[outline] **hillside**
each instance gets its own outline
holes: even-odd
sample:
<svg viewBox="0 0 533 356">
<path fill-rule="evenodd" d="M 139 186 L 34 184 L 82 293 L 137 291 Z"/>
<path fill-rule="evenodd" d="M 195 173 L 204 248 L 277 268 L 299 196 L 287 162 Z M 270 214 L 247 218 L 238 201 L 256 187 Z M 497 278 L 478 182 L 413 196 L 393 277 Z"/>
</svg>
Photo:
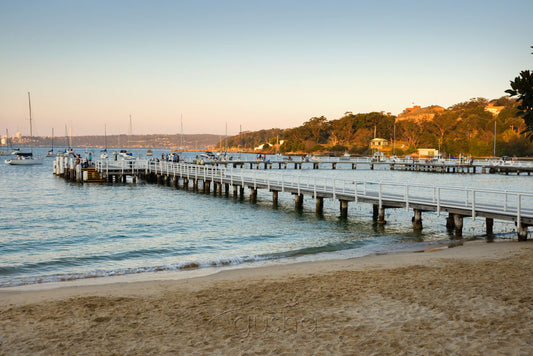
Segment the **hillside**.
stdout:
<svg viewBox="0 0 533 356">
<path fill-rule="evenodd" d="M 341 154 L 345 152 L 364 155 L 371 154 L 370 141 L 376 137 L 386 139 L 383 151 L 393 151 L 398 155 L 414 153 L 420 148 L 434 148 L 449 156 L 456 156 L 460 154 L 472 155 L 477 157 L 492 156 L 495 148 L 497 156 L 533 156 L 533 146 L 522 133 L 525 128 L 524 120 L 517 115 L 517 102 L 507 97 L 492 100 L 477 98 L 456 104 L 446 109 L 437 105 L 407 108 L 397 117 L 388 113 L 376 112 L 355 114 L 348 112 L 338 119 L 329 120 L 323 116 L 311 118 L 298 127 L 287 129 L 274 129 L 243 133 L 228 139 L 228 146 L 251 150 L 266 143 L 260 152 L 267 153 L 278 151 L 286 153 L 328 153 Z M 275 142 L 285 142 L 278 147 Z"/>
</svg>

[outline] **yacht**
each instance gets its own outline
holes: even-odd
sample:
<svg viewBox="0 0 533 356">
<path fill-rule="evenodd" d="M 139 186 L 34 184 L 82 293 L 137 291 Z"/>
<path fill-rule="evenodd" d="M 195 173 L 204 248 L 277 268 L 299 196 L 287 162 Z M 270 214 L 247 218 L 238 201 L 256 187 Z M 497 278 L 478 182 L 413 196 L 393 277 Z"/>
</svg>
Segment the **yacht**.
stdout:
<svg viewBox="0 0 533 356">
<path fill-rule="evenodd" d="M 5 164 L 16 165 L 41 165 L 42 161 L 40 157 L 36 158 L 33 157 L 33 153 L 31 150 L 30 152 L 14 151 L 15 157 L 14 159 L 5 160 Z M 32 121 L 31 102 L 30 93 L 28 92 L 29 113 L 30 121 L 30 138 L 32 138 Z"/>
<path fill-rule="evenodd" d="M 10 159 L 5 161 L 5 163 L 12 165 L 42 165 L 42 161 L 39 156 L 39 158 L 34 158 L 32 153 L 30 152 L 17 152 L 14 159 Z"/>
</svg>

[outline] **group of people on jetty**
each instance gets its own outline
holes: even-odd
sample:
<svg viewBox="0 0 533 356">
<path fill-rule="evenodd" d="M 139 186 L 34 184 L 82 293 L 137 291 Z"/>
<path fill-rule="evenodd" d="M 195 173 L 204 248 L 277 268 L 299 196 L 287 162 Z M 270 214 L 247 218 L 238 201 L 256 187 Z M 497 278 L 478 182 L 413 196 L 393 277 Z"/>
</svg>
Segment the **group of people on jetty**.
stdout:
<svg viewBox="0 0 533 356">
<path fill-rule="evenodd" d="M 161 159 L 155 157 L 150 160 L 153 162 L 168 162 L 179 163 L 180 161 L 180 156 L 177 154 L 172 153 L 168 154 L 162 153 L 161 155 Z"/>
<path fill-rule="evenodd" d="M 74 154 L 75 160 L 76 165 L 81 165 L 82 168 L 88 168 L 93 166 L 94 165 L 92 159 L 92 154 L 90 151 L 86 157 L 86 158 L 81 157 L 81 155 L 79 154 Z"/>
</svg>

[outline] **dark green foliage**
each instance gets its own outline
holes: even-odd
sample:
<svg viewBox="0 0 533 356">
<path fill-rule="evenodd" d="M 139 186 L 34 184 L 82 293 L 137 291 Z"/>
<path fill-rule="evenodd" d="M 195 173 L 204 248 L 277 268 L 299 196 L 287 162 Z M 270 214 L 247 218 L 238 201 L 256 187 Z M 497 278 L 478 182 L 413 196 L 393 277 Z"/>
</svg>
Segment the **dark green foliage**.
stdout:
<svg viewBox="0 0 533 356">
<path fill-rule="evenodd" d="M 517 101 L 520 103 L 517 107 L 519 116 L 522 117 L 526 126 L 525 132 L 530 141 L 533 141 L 533 71 L 525 70 L 520 73 L 520 75 L 510 82 L 511 88 L 505 91 L 512 97 L 518 95 Z"/>
</svg>

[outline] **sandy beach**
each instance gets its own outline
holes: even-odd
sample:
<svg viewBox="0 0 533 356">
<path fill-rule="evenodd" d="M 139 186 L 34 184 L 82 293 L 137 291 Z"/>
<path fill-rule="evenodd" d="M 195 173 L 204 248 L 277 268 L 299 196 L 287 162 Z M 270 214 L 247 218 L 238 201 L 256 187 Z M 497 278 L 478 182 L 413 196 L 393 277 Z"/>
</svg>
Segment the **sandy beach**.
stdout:
<svg viewBox="0 0 533 356">
<path fill-rule="evenodd" d="M 206 276 L 186 279 L 133 282 L 100 283 L 94 280 L 74 285 L 58 283 L 52 288 L 40 285 L 23 288 L 1 289 L 0 294 L 0 355 L 101 354 L 109 355 L 152 354 L 283 354 L 357 354 L 372 355 L 395 354 L 522 355 L 533 354 L 533 243 L 475 241 L 452 248 L 434 248 L 424 251 L 396 253 L 343 260 L 311 262 L 229 270 Z"/>
</svg>

